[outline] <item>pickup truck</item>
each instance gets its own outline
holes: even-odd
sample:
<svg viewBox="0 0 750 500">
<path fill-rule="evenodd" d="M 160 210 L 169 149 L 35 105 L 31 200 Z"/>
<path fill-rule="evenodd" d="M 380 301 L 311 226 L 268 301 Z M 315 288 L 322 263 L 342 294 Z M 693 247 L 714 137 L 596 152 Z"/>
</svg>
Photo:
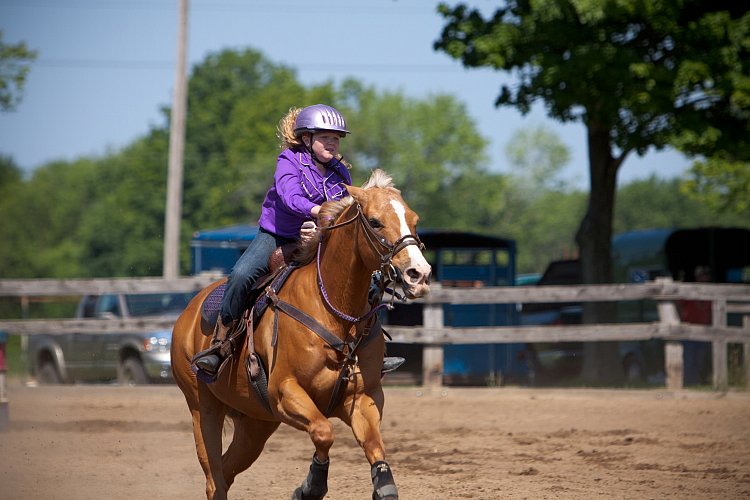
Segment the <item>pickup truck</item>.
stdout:
<svg viewBox="0 0 750 500">
<path fill-rule="evenodd" d="M 582 342 L 549 342 L 529 344 L 527 353 L 537 380 L 542 384 L 579 376 L 583 366 L 583 355 L 584 351 Z M 581 303 L 533 303 L 524 305 L 521 314 L 521 325 L 576 325 L 582 323 L 583 307 Z M 635 383 L 644 382 L 646 377 L 647 353 L 650 349 L 647 341 L 621 341 L 617 344 L 624 378 L 627 383 Z M 582 283 L 580 260 L 576 259 L 564 259 L 550 262 L 544 273 L 534 286 L 575 285 Z"/>
<path fill-rule="evenodd" d="M 135 385 L 172 381 L 170 357 L 171 328 L 138 334 L 132 333 L 80 333 L 49 335 L 32 335 L 29 339 L 28 350 L 30 374 L 40 384 L 50 384 L 115 381 L 120 384 Z M 178 316 L 193 296 L 193 292 L 187 293 L 118 294 L 86 295 L 80 300 L 76 314 L 77 318 L 115 319 L 124 318 L 143 318 L 151 316 Z"/>
</svg>

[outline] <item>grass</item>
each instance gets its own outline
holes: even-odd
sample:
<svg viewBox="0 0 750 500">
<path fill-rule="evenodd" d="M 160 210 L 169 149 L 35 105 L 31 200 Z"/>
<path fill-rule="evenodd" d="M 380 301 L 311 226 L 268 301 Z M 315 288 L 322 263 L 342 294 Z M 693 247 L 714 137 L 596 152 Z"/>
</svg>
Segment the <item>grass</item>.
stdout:
<svg viewBox="0 0 750 500">
<path fill-rule="evenodd" d="M 27 374 L 27 363 L 22 351 L 21 336 L 17 335 L 9 335 L 7 339 L 6 350 L 7 374 L 10 377 L 21 377 Z"/>
</svg>

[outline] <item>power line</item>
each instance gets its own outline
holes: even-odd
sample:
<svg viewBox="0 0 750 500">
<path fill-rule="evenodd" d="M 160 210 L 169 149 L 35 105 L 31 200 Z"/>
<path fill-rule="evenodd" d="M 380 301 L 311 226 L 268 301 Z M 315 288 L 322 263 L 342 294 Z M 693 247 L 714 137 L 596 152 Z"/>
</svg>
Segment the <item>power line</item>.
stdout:
<svg viewBox="0 0 750 500">
<path fill-rule="evenodd" d="M 439 65 L 395 64 L 338 64 L 324 66 L 309 64 L 293 65 L 280 63 L 281 66 L 286 66 L 296 70 L 330 72 L 378 72 L 385 73 L 389 72 L 412 73 L 450 73 L 464 71 L 463 67 L 456 65 L 447 66 Z M 173 61 L 163 60 L 125 60 L 91 59 L 42 58 L 32 64 L 44 67 L 52 67 L 66 69 L 78 69 L 82 68 L 99 69 L 124 69 L 171 70 L 174 65 Z M 190 64 L 197 64 L 201 61 L 194 61 Z"/>
<path fill-rule="evenodd" d="M 106 10 L 175 10 L 175 0 L 113 0 L 109 1 L 95 0 L 4 0 L 5 3 L 13 3 L 14 7 L 39 8 L 64 8 Z M 201 2 L 192 2 L 189 10 L 213 12 L 251 12 L 255 13 L 272 12 L 292 13 L 311 12 L 320 12 L 320 7 L 311 5 L 309 1 L 285 1 L 262 3 L 252 3 L 236 1 L 221 1 L 212 0 Z M 385 1 L 380 5 L 373 3 L 357 4 L 353 5 L 349 2 L 341 2 L 347 13 L 366 13 L 370 15 L 393 15 L 393 11 L 383 7 Z M 398 15 L 436 15 L 436 2 L 431 11 L 423 8 L 406 8 L 402 5 L 398 6 Z"/>
</svg>

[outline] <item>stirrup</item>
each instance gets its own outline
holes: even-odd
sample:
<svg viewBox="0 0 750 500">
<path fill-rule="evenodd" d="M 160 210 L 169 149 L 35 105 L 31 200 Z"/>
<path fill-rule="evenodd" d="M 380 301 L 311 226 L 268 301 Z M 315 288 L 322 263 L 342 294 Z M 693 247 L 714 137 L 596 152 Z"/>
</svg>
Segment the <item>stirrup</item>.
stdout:
<svg viewBox="0 0 750 500">
<path fill-rule="evenodd" d="M 213 345 L 207 349 L 194 355 L 191 361 L 191 369 L 196 375 L 198 379 L 206 383 L 214 383 L 227 363 L 232 358 L 231 354 L 224 356 L 222 350 L 227 348 L 222 345 L 225 343 L 229 343 L 229 341 L 225 341 Z M 213 358 L 216 360 L 214 363 Z"/>
<path fill-rule="evenodd" d="M 222 358 L 216 353 L 206 353 L 206 354 L 196 359 L 195 363 L 199 369 L 209 374 L 216 374 L 221 364 Z"/>
<path fill-rule="evenodd" d="M 194 355 L 191 361 L 191 368 L 199 379 L 207 383 L 213 383 L 218 377 L 221 372 L 233 355 L 234 348 L 233 337 L 237 332 L 240 322 L 238 321 L 233 321 L 228 325 L 224 325 L 219 317 L 212 340 L 212 344 L 209 348 Z"/>
<path fill-rule="evenodd" d="M 405 363 L 406 359 L 402 357 L 385 357 L 383 361 L 383 366 L 381 370 L 381 374 L 388 373 L 394 371 L 400 367 Z"/>
</svg>

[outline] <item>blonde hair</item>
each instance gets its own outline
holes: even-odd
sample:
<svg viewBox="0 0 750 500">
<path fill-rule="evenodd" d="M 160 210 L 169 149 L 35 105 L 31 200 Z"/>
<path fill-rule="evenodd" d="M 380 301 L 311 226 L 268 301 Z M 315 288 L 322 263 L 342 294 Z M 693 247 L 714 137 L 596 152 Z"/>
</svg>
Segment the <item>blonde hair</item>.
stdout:
<svg viewBox="0 0 750 500">
<path fill-rule="evenodd" d="M 279 146 L 281 150 L 290 149 L 297 149 L 304 148 L 304 144 L 301 139 L 295 135 L 295 125 L 297 117 L 302 110 L 302 108 L 291 107 L 285 116 L 280 119 L 277 128 L 277 137 L 280 141 Z M 338 153 L 337 158 L 347 169 L 352 169 L 352 165 L 346 161 L 343 160 L 343 155 L 339 154 Z"/>
<path fill-rule="evenodd" d="M 294 131 L 296 119 L 302 109 L 300 108 L 291 107 L 285 116 L 280 119 L 277 129 L 277 136 L 280 141 L 279 145 L 280 149 L 294 149 L 302 147 L 303 145 L 302 141 L 297 137 L 295 135 Z"/>
</svg>

